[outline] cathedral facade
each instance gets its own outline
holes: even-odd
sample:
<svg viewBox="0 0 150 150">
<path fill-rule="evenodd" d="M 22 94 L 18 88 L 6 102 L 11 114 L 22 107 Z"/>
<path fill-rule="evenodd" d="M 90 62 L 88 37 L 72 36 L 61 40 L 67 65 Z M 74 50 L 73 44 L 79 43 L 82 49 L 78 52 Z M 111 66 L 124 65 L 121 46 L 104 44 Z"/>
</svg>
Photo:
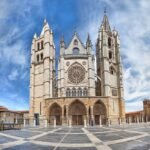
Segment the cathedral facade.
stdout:
<svg viewBox="0 0 150 150">
<path fill-rule="evenodd" d="M 42 125 L 46 121 L 48 125 L 56 124 L 57 125 L 86 125 L 112 124 L 121 123 L 125 118 L 125 113 L 122 78 L 122 69 L 120 55 L 120 42 L 118 32 L 114 30 L 111 30 L 107 15 L 105 14 L 97 36 L 96 49 L 96 57 L 92 52 L 92 45 L 89 34 L 87 38 L 86 44 L 84 45 L 76 32 L 74 34 L 69 45 L 66 45 L 64 39 L 61 37 L 60 46 L 60 52 L 59 59 L 56 61 L 55 53 L 55 46 L 53 36 L 53 32 L 46 21 L 44 21 L 44 25 L 40 36 L 35 35 L 32 41 L 31 52 L 30 82 L 30 122 L 38 125 Z M 58 60 L 58 70 L 55 65 Z"/>
</svg>

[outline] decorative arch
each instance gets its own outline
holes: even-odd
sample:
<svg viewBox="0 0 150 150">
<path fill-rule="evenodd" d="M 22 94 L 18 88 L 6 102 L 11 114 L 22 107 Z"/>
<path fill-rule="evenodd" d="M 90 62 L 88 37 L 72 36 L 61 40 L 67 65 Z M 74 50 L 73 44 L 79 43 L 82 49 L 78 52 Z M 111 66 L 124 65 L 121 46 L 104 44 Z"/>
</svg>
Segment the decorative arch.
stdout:
<svg viewBox="0 0 150 150">
<path fill-rule="evenodd" d="M 79 100 L 76 100 L 72 102 L 69 106 L 69 111 L 68 112 L 70 113 L 68 113 L 72 120 L 72 125 L 83 125 L 84 123 L 84 119 L 86 115 L 87 112 L 85 111 L 87 111 L 85 106 L 84 103 Z"/>
<path fill-rule="evenodd" d="M 78 47 L 74 47 L 72 51 L 73 55 L 78 55 L 80 50 L 79 49 Z"/>
<path fill-rule="evenodd" d="M 94 103 L 93 108 L 93 113 L 95 121 L 95 125 L 96 123 L 98 126 L 100 118 L 101 117 L 102 124 L 106 124 L 107 111 L 106 108 L 105 104 L 100 100 L 98 100 Z"/>
<path fill-rule="evenodd" d="M 56 121 L 56 125 L 61 125 L 61 122 L 62 110 L 61 106 L 57 103 L 56 102 L 52 104 L 49 109 L 50 123 L 53 124 L 53 120 L 55 119 Z"/>
</svg>

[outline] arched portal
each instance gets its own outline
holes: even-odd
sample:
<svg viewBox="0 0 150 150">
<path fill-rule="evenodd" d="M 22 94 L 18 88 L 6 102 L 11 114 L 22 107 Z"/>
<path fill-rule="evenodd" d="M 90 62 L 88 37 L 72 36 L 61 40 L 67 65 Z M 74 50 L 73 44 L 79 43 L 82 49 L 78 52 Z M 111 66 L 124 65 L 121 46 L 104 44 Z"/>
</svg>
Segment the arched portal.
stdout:
<svg viewBox="0 0 150 150">
<path fill-rule="evenodd" d="M 73 101 L 69 107 L 69 115 L 72 119 L 72 125 L 83 125 L 84 123 L 84 118 L 86 115 L 86 108 L 83 103 L 78 100 L 75 100 L 74 103 Z"/>
<path fill-rule="evenodd" d="M 50 110 L 50 122 L 52 122 L 55 118 L 56 122 L 56 125 L 61 125 L 62 124 L 61 120 L 62 112 L 62 108 L 56 103 L 55 103 L 51 105 Z"/>
<path fill-rule="evenodd" d="M 99 125 L 100 121 L 100 117 L 101 118 L 101 122 L 102 124 L 106 124 L 106 108 L 104 104 L 99 100 L 100 101 L 98 101 L 94 104 L 93 111 L 95 122 L 96 125 Z"/>
</svg>

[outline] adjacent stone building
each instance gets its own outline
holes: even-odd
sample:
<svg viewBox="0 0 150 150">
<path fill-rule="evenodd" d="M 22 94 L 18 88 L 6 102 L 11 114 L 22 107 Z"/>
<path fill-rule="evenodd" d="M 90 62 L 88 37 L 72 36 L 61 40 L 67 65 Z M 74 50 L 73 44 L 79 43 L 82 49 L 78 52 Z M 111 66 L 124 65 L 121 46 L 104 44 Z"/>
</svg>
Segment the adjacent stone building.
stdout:
<svg viewBox="0 0 150 150">
<path fill-rule="evenodd" d="M 115 124 L 121 121 L 125 121 L 125 114 L 122 79 L 122 68 L 120 54 L 120 44 L 119 35 L 116 30 L 112 30 L 109 24 L 108 18 L 105 14 L 101 25 L 98 32 L 96 47 L 96 58 L 92 51 L 92 43 L 88 34 L 86 44 L 83 44 L 80 38 L 76 32 L 74 34 L 69 45 L 66 44 L 63 37 L 61 38 L 60 45 L 60 53 L 59 58 L 57 61 L 55 55 L 56 51 L 53 36 L 53 31 L 49 26 L 47 21 L 45 20 L 41 34 L 38 36 L 35 34 L 32 41 L 31 54 L 30 83 L 30 120 L 31 124 L 41 125 L 45 122 L 52 125 L 54 122 L 58 125 L 66 125 L 70 124 L 74 125 Z M 58 60 L 58 68 L 54 65 Z"/>
<path fill-rule="evenodd" d="M 125 114 L 126 118 L 126 122 L 129 123 L 134 123 L 145 122 L 149 122 L 150 120 L 150 100 L 149 99 L 145 99 L 143 102 L 143 110 L 140 111 L 128 112 Z"/>
<path fill-rule="evenodd" d="M 30 118 L 29 117 L 29 111 L 19 111 L 9 110 L 8 108 L 1 106 L 0 107 L 0 122 L 6 123 L 17 124 L 23 124 L 23 120 L 26 119 Z"/>
</svg>

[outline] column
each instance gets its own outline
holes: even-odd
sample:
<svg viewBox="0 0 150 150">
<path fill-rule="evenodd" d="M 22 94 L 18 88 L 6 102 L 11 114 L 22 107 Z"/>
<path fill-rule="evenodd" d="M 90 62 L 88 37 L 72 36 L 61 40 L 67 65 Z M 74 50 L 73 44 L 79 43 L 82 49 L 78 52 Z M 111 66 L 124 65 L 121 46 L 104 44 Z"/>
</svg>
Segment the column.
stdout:
<svg viewBox="0 0 150 150">
<path fill-rule="evenodd" d="M 56 128 L 56 118 L 54 116 L 54 128 Z"/>
<path fill-rule="evenodd" d="M 99 126 L 102 127 L 102 119 L 100 114 L 99 121 Z"/>
<path fill-rule="evenodd" d="M 91 108 L 91 125 L 94 126 L 95 124 L 93 112 L 93 106 L 89 107 Z"/>
<path fill-rule="evenodd" d="M 122 125 L 122 122 L 120 117 L 119 120 L 119 125 Z"/>
<path fill-rule="evenodd" d="M 34 118 L 33 123 L 34 128 L 36 125 L 36 120 Z"/>
<path fill-rule="evenodd" d="M 18 118 L 16 116 L 15 124 L 18 124 Z"/>
<path fill-rule="evenodd" d="M 24 128 L 26 125 L 26 120 L 24 118 Z"/>
<path fill-rule="evenodd" d="M 67 127 L 69 123 L 68 110 L 68 106 L 66 106 L 66 123 Z"/>
<path fill-rule="evenodd" d="M 61 117 L 62 125 L 64 125 L 64 106 L 62 106 L 62 116 Z"/>
<path fill-rule="evenodd" d="M 137 115 L 137 124 L 139 124 L 139 117 Z"/>
<path fill-rule="evenodd" d="M 107 118 L 107 122 L 108 128 L 110 125 L 110 120 L 111 119 Z"/>
<path fill-rule="evenodd" d="M 143 118 L 143 114 L 141 117 L 141 121 L 142 123 L 144 119 Z"/>
<path fill-rule="evenodd" d="M 44 127 L 47 128 L 48 127 L 48 123 L 47 119 L 43 120 L 46 121 L 44 123 Z"/>
<path fill-rule="evenodd" d="M 88 127 L 87 126 L 86 118 L 84 118 L 84 128 Z"/>
<path fill-rule="evenodd" d="M 146 123 L 148 123 L 148 115 L 146 115 Z"/>
<path fill-rule="evenodd" d="M 72 125 L 72 121 L 70 117 L 69 119 L 69 126 L 71 129 Z"/>
</svg>

